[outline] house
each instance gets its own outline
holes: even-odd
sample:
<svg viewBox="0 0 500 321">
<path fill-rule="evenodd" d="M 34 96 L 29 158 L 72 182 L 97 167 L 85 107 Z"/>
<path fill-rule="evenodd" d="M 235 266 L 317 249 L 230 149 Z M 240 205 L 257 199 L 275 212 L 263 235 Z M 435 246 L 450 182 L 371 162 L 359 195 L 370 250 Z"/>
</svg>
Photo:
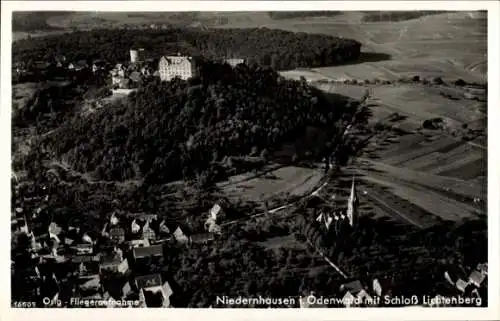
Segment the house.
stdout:
<svg viewBox="0 0 500 321">
<path fill-rule="evenodd" d="M 216 223 L 217 221 L 224 213 L 220 205 L 216 204 L 210 209 L 208 217 L 204 224 L 205 230 L 211 233 L 213 233 L 220 234 L 221 232 L 220 225 L 219 227 Z"/>
<path fill-rule="evenodd" d="M 13 70 L 14 70 L 18 73 L 22 73 L 26 71 L 26 64 L 24 62 L 18 61 L 17 62 L 13 62 L 12 66 Z M 15 177 L 16 181 L 17 182 L 18 182 L 17 178 L 14 174 L 13 176 Z"/>
<path fill-rule="evenodd" d="M 482 274 L 484 275 L 488 275 L 488 263 L 481 263 L 483 264 L 478 264 L 476 269 Z"/>
<path fill-rule="evenodd" d="M 131 228 L 130 228 L 132 233 L 135 234 L 139 233 L 141 229 L 141 227 L 136 219 L 134 219 L 131 224 Z"/>
<path fill-rule="evenodd" d="M 161 81 L 169 81 L 177 77 L 181 79 L 186 80 L 196 76 L 196 63 L 192 57 L 177 55 L 179 56 L 164 56 L 160 59 L 158 68 Z"/>
<path fill-rule="evenodd" d="M 170 307 L 170 298 L 173 292 L 167 280 L 164 284 L 160 275 L 158 274 L 153 274 L 151 275 L 141 276 L 136 278 L 136 285 L 139 290 L 139 295 L 140 301 L 142 306 L 147 307 L 161 307 L 165 308 Z"/>
<path fill-rule="evenodd" d="M 122 289 L 122 299 L 126 299 L 129 295 L 133 293 L 132 286 L 131 288 L 130 282 L 126 282 Z"/>
<path fill-rule="evenodd" d="M 111 228 L 109 233 L 111 240 L 115 241 L 116 242 L 123 242 L 125 239 L 125 231 L 124 229 L 119 227 L 114 227 L 116 228 Z"/>
<path fill-rule="evenodd" d="M 146 77 L 148 77 L 154 74 L 155 70 L 153 67 L 146 65 L 141 68 L 141 74 Z"/>
<path fill-rule="evenodd" d="M 230 66 L 234 68 L 235 67 L 240 64 L 244 64 L 245 63 L 245 59 L 237 58 L 232 58 L 230 59 L 226 59 L 225 62 L 230 65 Z"/>
<path fill-rule="evenodd" d="M 464 293 L 466 288 L 467 288 L 468 284 L 468 283 L 461 279 L 459 279 L 457 280 L 455 285 L 457 289 L 463 293 Z"/>
<path fill-rule="evenodd" d="M 486 277 L 487 276 L 483 274 L 478 271 L 474 271 L 470 274 L 469 279 L 469 283 L 474 285 L 479 288 L 482 284 Z"/>
<path fill-rule="evenodd" d="M 161 274 L 152 274 L 150 275 L 140 276 L 136 277 L 135 282 L 136 287 L 140 290 L 144 288 L 157 286 L 161 286 L 162 284 Z"/>
<path fill-rule="evenodd" d="M 121 64 L 117 64 L 115 68 L 116 72 L 118 76 L 124 78 L 126 75 L 126 70 L 125 66 Z"/>
<path fill-rule="evenodd" d="M 373 292 L 379 297 L 381 297 L 382 296 L 383 288 L 379 280 L 377 279 L 373 279 L 372 286 Z"/>
<path fill-rule="evenodd" d="M 88 65 L 86 61 L 85 60 L 81 60 L 77 62 L 72 66 L 74 67 L 73 70 L 77 71 L 81 71 L 87 69 L 88 67 Z"/>
<path fill-rule="evenodd" d="M 51 65 L 52 64 L 46 61 L 37 61 L 33 64 L 33 68 L 39 71 L 44 71 L 50 67 Z"/>
<path fill-rule="evenodd" d="M 124 274 L 129 270 L 128 260 L 126 259 L 120 259 L 119 257 L 115 256 L 110 256 L 102 258 L 102 261 L 99 266 L 99 273 L 103 273 L 105 271 L 109 271 Z"/>
<path fill-rule="evenodd" d="M 357 302 L 356 301 L 356 296 L 355 296 L 349 291 L 347 291 L 343 297 L 343 302 L 346 307 L 348 307 L 355 306 Z"/>
<path fill-rule="evenodd" d="M 173 238 L 169 237 L 166 237 L 166 238 L 151 240 L 150 241 L 150 245 L 162 245 L 168 241 L 169 241 Z"/>
<path fill-rule="evenodd" d="M 112 81 L 112 86 L 115 87 L 120 87 L 121 82 L 123 78 L 117 75 L 112 75 L 111 79 Z"/>
<path fill-rule="evenodd" d="M 343 298 L 344 296 L 344 304 L 348 307 L 366 305 L 373 305 L 375 302 L 373 298 L 367 293 L 362 284 L 359 280 L 355 280 L 348 283 L 344 284 L 340 287 L 340 291 L 345 292 Z"/>
<path fill-rule="evenodd" d="M 58 236 L 61 234 L 62 230 L 55 222 L 51 222 L 48 229 L 50 234 Z"/>
<path fill-rule="evenodd" d="M 71 246 L 74 242 L 74 239 L 73 239 L 69 237 L 65 237 L 64 240 L 64 244 L 69 245 L 67 246 Z"/>
<path fill-rule="evenodd" d="M 152 240 L 156 239 L 156 234 L 154 230 L 152 229 L 150 225 L 152 223 L 149 221 L 147 221 L 142 230 L 142 238 L 148 240 Z"/>
<path fill-rule="evenodd" d="M 33 252 L 37 252 L 41 250 L 43 248 L 43 244 L 39 241 L 37 240 L 35 235 L 32 233 L 30 234 L 31 244 L 31 249 Z"/>
<path fill-rule="evenodd" d="M 190 242 L 190 238 L 185 234 L 181 228 L 182 227 L 176 227 L 178 228 L 174 231 L 173 235 L 176 241 L 180 243 L 188 243 Z"/>
<path fill-rule="evenodd" d="M 471 292 L 471 294 L 472 298 L 476 298 L 474 299 L 478 300 L 482 302 L 482 298 L 480 293 L 479 292 L 477 288 L 475 289 Z"/>
<path fill-rule="evenodd" d="M 137 49 L 130 49 L 130 62 L 133 63 L 145 61 L 146 57 L 146 52 L 144 48 L 141 48 Z"/>
<path fill-rule="evenodd" d="M 98 71 L 99 70 L 104 70 L 106 66 L 106 62 L 102 60 L 94 60 L 92 67 L 92 70 L 94 73 Z"/>
<path fill-rule="evenodd" d="M 132 82 L 136 84 L 140 82 L 142 78 L 141 73 L 137 71 L 133 71 L 129 76 L 129 78 Z"/>
<path fill-rule="evenodd" d="M 78 273 L 82 276 L 95 275 L 99 273 L 99 262 L 96 261 L 93 256 L 78 256 L 74 258 L 84 258 L 79 260 L 73 258 L 72 257 L 71 262 L 78 265 Z"/>
<path fill-rule="evenodd" d="M 131 80 L 128 78 L 121 78 L 119 81 L 119 85 L 118 83 L 119 88 L 124 89 L 129 89 L 131 84 Z"/>
<path fill-rule="evenodd" d="M 134 240 L 131 240 L 129 243 L 129 245 L 133 248 L 146 247 L 150 246 L 148 239 L 138 239 Z"/>
<path fill-rule="evenodd" d="M 217 221 L 218 217 L 218 215 L 223 213 L 221 206 L 218 204 L 214 204 L 214 205 L 211 209 L 209 213 L 211 213 L 210 214 L 209 218 L 214 219 L 212 220 Z"/>
<path fill-rule="evenodd" d="M 163 245 L 159 244 L 160 245 L 155 245 L 143 247 L 137 247 L 133 248 L 133 257 L 137 260 L 149 257 L 159 257 L 163 256 Z"/>
<path fill-rule="evenodd" d="M 74 264 L 78 264 L 78 265 L 83 262 L 84 263 L 93 262 L 97 262 L 98 260 L 99 259 L 95 256 L 91 255 L 77 255 L 79 256 L 75 256 L 71 257 L 70 262 Z"/>
<path fill-rule="evenodd" d="M 78 255 L 85 255 L 92 254 L 93 252 L 93 246 L 92 244 L 84 243 L 82 244 L 78 244 L 72 248 L 76 251 L 77 256 Z"/>
<path fill-rule="evenodd" d="M 162 235 L 167 236 L 165 235 L 170 235 L 170 230 L 167 225 L 165 220 L 162 220 L 159 225 L 159 234 Z"/>
</svg>

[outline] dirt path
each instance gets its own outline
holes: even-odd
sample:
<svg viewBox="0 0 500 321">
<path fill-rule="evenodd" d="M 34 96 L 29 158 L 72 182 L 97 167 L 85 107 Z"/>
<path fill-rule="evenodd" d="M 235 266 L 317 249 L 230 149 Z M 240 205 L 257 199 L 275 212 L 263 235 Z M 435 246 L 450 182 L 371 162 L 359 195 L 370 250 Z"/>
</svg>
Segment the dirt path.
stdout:
<svg viewBox="0 0 500 321">
<path fill-rule="evenodd" d="M 323 251 L 319 250 L 308 240 L 307 239 L 307 243 L 318 252 L 323 259 L 340 274 L 343 278 L 347 279 L 349 277 L 325 255 Z"/>
</svg>

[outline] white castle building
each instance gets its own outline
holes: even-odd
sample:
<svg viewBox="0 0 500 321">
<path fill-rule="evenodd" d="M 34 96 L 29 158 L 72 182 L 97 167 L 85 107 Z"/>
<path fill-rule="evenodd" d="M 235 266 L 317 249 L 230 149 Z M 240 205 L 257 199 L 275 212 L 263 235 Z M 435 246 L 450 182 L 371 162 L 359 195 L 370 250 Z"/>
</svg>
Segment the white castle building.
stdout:
<svg viewBox="0 0 500 321">
<path fill-rule="evenodd" d="M 146 59 L 145 54 L 145 50 L 142 48 L 138 48 L 140 49 L 131 49 L 130 52 L 130 59 L 131 63 L 141 62 L 145 60 Z"/>
<path fill-rule="evenodd" d="M 179 56 L 164 56 L 160 59 L 159 64 L 159 73 L 161 81 L 169 81 L 176 77 L 186 80 L 195 76 L 196 76 L 196 63 L 192 57 L 183 56 L 177 55 Z"/>
</svg>

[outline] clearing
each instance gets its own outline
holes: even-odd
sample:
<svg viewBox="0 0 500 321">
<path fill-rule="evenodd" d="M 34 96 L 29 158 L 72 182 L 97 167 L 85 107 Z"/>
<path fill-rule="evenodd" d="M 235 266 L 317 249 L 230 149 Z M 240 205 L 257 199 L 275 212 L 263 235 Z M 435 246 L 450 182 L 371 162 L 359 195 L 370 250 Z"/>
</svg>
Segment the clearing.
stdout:
<svg viewBox="0 0 500 321">
<path fill-rule="evenodd" d="M 313 190 L 318 184 L 322 176 L 322 170 L 298 167 L 294 166 L 286 166 L 271 171 L 261 176 L 255 177 L 255 174 L 249 173 L 241 174 L 232 177 L 221 187 L 230 198 L 238 198 L 248 201 L 261 202 L 267 199 L 288 195 L 293 196 L 301 196 Z"/>
</svg>

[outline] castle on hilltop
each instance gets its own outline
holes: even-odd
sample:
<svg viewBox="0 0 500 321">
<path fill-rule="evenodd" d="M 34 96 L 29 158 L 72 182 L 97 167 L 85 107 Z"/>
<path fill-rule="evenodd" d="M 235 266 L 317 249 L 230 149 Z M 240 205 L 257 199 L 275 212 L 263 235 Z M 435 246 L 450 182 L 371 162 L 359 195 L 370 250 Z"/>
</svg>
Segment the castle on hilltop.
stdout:
<svg viewBox="0 0 500 321">
<path fill-rule="evenodd" d="M 196 64 L 195 60 L 191 57 L 187 56 L 181 56 L 180 54 L 176 56 L 162 56 L 159 62 L 159 76 L 162 81 L 169 81 L 177 76 L 181 79 L 186 80 L 196 76 Z"/>
</svg>

